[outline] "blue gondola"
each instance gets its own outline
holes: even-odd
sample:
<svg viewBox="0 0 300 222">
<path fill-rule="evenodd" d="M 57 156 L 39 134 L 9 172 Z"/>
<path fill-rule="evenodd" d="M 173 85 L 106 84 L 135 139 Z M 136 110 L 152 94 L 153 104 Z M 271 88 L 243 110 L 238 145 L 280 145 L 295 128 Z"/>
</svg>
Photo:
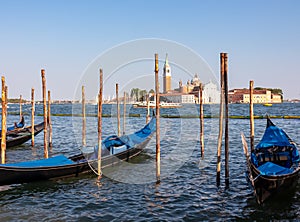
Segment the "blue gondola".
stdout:
<svg viewBox="0 0 300 222">
<path fill-rule="evenodd" d="M 97 147 L 95 147 L 94 152 L 86 154 L 79 154 L 71 157 L 67 157 L 63 155 L 54 156 L 47 159 L 37 160 L 22 162 L 4 164 L 0 164 L 0 185 L 17 184 L 60 177 L 73 176 L 77 176 L 78 174 L 91 171 L 90 165 L 91 166 L 97 163 Z M 125 161 L 139 154 L 148 143 L 152 137 L 155 131 L 156 118 L 154 116 L 147 125 L 140 130 L 132 134 L 119 137 L 109 137 L 102 142 L 102 168 L 107 167 L 120 161 Z"/>
<path fill-rule="evenodd" d="M 299 153 L 297 146 L 283 130 L 275 125 L 268 116 L 267 121 L 267 125 L 263 136 L 260 142 L 256 146 L 249 156 L 247 145 L 244 137 L 242 137 L 246 156 L 247 156 L 247 180 L 251 182 L 257 202 L 261 204 L 271 197 L 284 190 L 291 187 L 297 183 L 300 175 L 300 160 Z"/>
</svg>

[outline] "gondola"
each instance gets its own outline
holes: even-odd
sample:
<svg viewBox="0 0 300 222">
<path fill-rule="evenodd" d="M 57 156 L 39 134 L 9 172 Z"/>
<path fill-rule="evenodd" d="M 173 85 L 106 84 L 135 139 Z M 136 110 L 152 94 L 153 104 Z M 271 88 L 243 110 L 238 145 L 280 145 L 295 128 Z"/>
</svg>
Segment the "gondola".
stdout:
<svg viewBox="0 0 300 222">
<path fill-rule="evenodd" d="M 23 128 L 25 125 L 25 121 L 23 116 L 21 116 L 21 118 L 19 122 L 18 123 L 16 122 L 15 121 L 14 125 L 7 127 L 7 132 L 13 131 L 16 130 L 23 129 Z M 0 129 L 0 134 L 2 131 L 2 129 Z"/>
<path fill-rule="evenodd" d="M 156 119 L 154 115 L 149 123 L 145 127 L 138 131 L 134 133 L 128 135 L 124 135 L 119 137 L 115 135 L 110 136 L 103 140 L 101 150 L 101 164 L 102 168 L 107 168 L 105 167 L 111 166 L 121 161 L 127 161 L 131 158 L 141 153 L 144 148 L 148 144 L 156 130 Z M 98 146 L 94 146 L 93 152 L 89 152 L 84 154 L 92 170 L 97 174 L 98 166 L 98 159 L 97 161 L 98 153 Z"/>
<path fill-rule="evenodd" d="M 28 127 L 14 129 L 14 130 L 7 132 L 6 137 L 6 147 L 8 148 L 21 145 L 22 144 L 28 141 L 32 138 L 31 127 L 32 126 L 28 126 Z M 42 132 L 44 128 L 44 122 L 37 124 L 34 127 L 34 134 L 35 136 Z"/>
<path fill-rule="evenodd" d="M 90 172 L 91 170 L 90 164 L 94 164 L 96 154 L 98 149 L 95 147 L 93 152 L 83 154 L 83 153 L 71 157 L 67 157 L 64 155 L 58 155 L 45 159 L 22 162 L 4 164 L 0 164 L 0 185 L 18 184 L 41 180 L 47 180 L 60 177 L 64 177 L 77 176 L 82 173 Z M 153 117 L 149 123 L 142 129 L 132 134 L 126 136 L 124 135 L 120 137 L 112 136 L 105 139 L 102 144 L 102 168 L 104 168 L 122 161 L 126 161 L 140 153 L 150 140 L 152 137 L 155 130 L 155 117 Z"/>
<path fill-rule="evenodd" d="M 253 151 L 249 154 L 246 140 L 242 133 L 242 140 L 247 162 L 247 172 L 246 170 L 247 179 L 253 187 L 257 202 L 261 204 L 271 197 L 297 184 L 300 174 L 300 161 L 299 152 L 296 145 L 282 129 L 273 124 L 269 117 L 267 119 L 267 125 L 264 134 L 262 138 Z"/>
</svg>

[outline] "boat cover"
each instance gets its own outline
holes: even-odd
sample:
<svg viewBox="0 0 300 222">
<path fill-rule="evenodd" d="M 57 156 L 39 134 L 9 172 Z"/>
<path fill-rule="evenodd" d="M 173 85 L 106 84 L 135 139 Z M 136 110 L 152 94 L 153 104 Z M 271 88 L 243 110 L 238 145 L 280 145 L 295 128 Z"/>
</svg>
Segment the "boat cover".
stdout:
<svg viewBox="0 0 300 222">
<path fill-rule="evenodd" d="M 5 164 L 0 164 L 0 166 L 6 166 L 24 168 L 29 168 L 46 167 L 59 166 L 72 164 L 75 162 L 63 155 L 58 155 L 46 159 L 34 160 L 30 161 L 13 163 Z"/>
<path fill-rule="evenodd" d="M 290 147 L 295 148 L 295 145 L 291 143 L 289 138 L 285 132 L 280 128 L 274 125 L 275 124 L 269 125 L 269 123 L 260 142 L 257 144 L 256 149 L 264 149 L 272 147 Z"/>
<path fill-rule="evenodd" d="M 120 137 L 118 137 L 115 135 L 107 137 L 103 142 L 104 148 L 116 147 L 124 145 L 126 145 L 128 149 L 129 148 L 141 143 L 144 142 L 147 137 L 153 133 L 156 129 L 156 118 L 152 118 L 151 120 L 145 127 L 138 131 L 132 134 L 128 135 L 124 135 Z"/>
<path fill-rule="evenodd" d="M 259 169 L 261 175 L 282 175 L 289 174 L 293 172 L 291 169 L 280 166 L 271 162 L 267 162 L 257 168 Z"/>
<path fill-rule="evenodd" d="M 25 125 L 25 121 L 23 116 L 22 115 L 21 120 L 19 123 L 15 123 L 13 126 L 7 127 L 7 132 L 11 131 L 18 128 L 23 128 Z M 0 129 L 0 132 L 2 132 L 2 129 Z"/>
</svg>

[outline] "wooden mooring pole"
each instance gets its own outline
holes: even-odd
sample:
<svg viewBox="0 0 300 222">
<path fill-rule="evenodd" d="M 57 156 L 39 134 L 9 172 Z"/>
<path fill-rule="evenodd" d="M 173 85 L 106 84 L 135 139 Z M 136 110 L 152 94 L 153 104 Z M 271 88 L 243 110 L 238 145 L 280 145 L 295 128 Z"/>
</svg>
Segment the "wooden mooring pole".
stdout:
<svg viewBox="0 0 300 222">
<path fill-rule="evenodd" d="M 33 148 L 34 146 L 34 142 L 35 144 L 34 139 L 34 121 L 35 109 L 34 94 L 34 88 L 32 88 L 31 91 L 31 107 L 32 105 L 31 112 L 31 144 Z"/>
<path fill-rule="evenodd" d="M 156 176 L 157 180 L 156 183 L 159 184 L 160 182 L 160 111 L 159 102 L 160 98 L 159 91 L 159 81 L 158 74 L 159 70 L 158 65 L 158 54 L 155 54 L 155 84 L 156 102 Z"/>
<path fill-rule="evenodd" d="M 86 87 L 82 86 L 82 146 L 85 147 L 86 145 L 86 114 L 85 99 L 85 88 Z"/>
<path fill-rule="evenodd" d="M 126 129 L 126 93 L 124 90 L 123 105 L 123 135 L 125 135 Z"/>
<path fill-rule="evenodd" d="M 43 103 L 43 107 L 44 125 L 44 158 L 48 158 L 48 149 L 47 134 L 47 130 L 48 126 L 47 122 L 47 108 L 46 91 L 46 85 L 45 70 L 43 69 L 41 69 L 42 85 L 42 89 Z"/>
<path fill-rule="evenodd" d="M 203 87 L 202 83 L 200 83 L 199 88 L 199 110 L 200 126 L 200 142 L 201 156 L 203 159 L 204 155 L 204 120 L 203 103 Z"/>
<path fill-rule="evenodd" d="M 249 84 L 249 88 L 250 104 L 250 108 L 249 106 L 250 110 L 250 143 L 251 151 L 254 151 L 254 120 L 253 103 L 253 89 L 254 83 L 252 79 Z"/>
<path fill-rule="evenodd" d="M 220 55 L 221 64 L 220 71 L 220 84 L 221 88 L 220 97 L 220 104 L 219 123 L 219 130 L 218 139 L 217 158 L 217 176 L 216 178 L 217 186 L 220 186 L 220 180 L 221 162 L 221 150 L 222 146 L 223 128 L 223 123 L 224 105 L 224 55 L 222 52 Z"/>
<path fill-rule="evenodd" d="M 224 53 L 224 88 L 225 94 L 224 92 L 225 112 L 225 187 L 228 188 L 229 188 L 229 123 L 228 119 L 229 119 L 228 100 L 228 57 L 227 53 Z"/>
<path fill-rule="evenodd" d="M 5 164 L 6 158 L 6 130 L 7 132 L 6 123 L 6 104 L 7 104 L 6 97 L 7 99 L 6 94 L 5 78 L 6 77 L 2 76 L 2 111 L 2 121 L 1 130 L 2 128 L 1 135 L 1 163 L 4 164 Z"/>
<path fill-rule="evenodd" d="M 48 92 L 48 119 L 49 135 L 49 147 L 52 148 L 52 127 L 51 112 L 51 94 L 49 89 Z"/>
<path fill-rule="evenodd" d="M 146 98 L 147 108 L 146 123 L 147 124 L 150 120 L 150 113 L 149 98 L 149 94 L 147 94 Z"/>
<path fill-rule="evenodd" d="M 6 99 L 5 97 L 6 105 L 6 117 L 8 114 L 7 108 L 8 96 L 8 87 L 9 86 L 5 85 L 5 93 Z"/>
<path fill-rule="evenodd" d="M 121 136 L 120 131 L 121 133 L 120 124 L 120 112 L 119 97 L 119 91 L 118 82 L 116 85 L 116 94 L 117 110 L 117 135 L 120 136 Z"/>
<path fill-rule="evenodd" d="M 22 117 L 22 95 L 20 95 L 19 104 L 19 109 L 20 121 Z"/>
<path fill-rule="evenodd" d="M 101 164 L 101 160 L 102 142 L 102 104 L 103 86 L 103 72 L 101 68 L 100 70 L 100 85 L 98 97 L 98 179 L 99 181 L 102 175 Z"/>
</svg>

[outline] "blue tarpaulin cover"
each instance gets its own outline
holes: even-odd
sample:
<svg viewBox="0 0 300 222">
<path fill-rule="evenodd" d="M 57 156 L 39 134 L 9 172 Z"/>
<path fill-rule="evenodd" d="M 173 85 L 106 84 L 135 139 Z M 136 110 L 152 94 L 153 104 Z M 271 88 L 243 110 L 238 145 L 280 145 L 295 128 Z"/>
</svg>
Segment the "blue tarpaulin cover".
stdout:
<svg viewBox="0 0 300 222">
<path fill-rule="evenodd" d="M 18 128 L 23 128 L 25 124 L 25 121 L 23 116 L 22 115 L 20 122 L 19 123 L 15 123 L 13 126 L 7 127 L 7 132 L 11 131 Z M 2 129 L 0 129 L 0 134 L 2 131 Z"/>
<path fill-rule="evenodd" d="M 112 146 L 120 146 L 125 145 L 129 148 L 130 147 L 136 146 L 134 145 L 144 142 L 147 137 L 153 132 L 156 130 L 156 118 L 152 118 L 151 120 L 145 127 L 138 131 L 132 134 L 128 135 L 124 135 L 120 137 L 118 137 L 115 135 L 109 137 L 104 140 L 103 143 L 104 146 L 101 147 L 105 148 L 108 148 Z"/>
<path fill-rule="evenodd" d="M 272 125 L 267 127 L 263 136 L 260 142 L 257 144 L 256 149 L 262 149 L 271 147 L 275 146 L 282 147 L 295 147 L 295 145 L 291 144 L 289 140 L 289 139 L 284 131 L 276 126 Z"/>
<path fill-rule="evenodd" d="M 259 169 L 261 175 L 280 175 L 289 174 L 293 172 L 291 169 L 280 166 L 271 162 L 267 162 L 257 168 Z"/>
<path fill-rule="evenodd" d="M 30 161 L 14 163 L 4 164 L 0 164 L 1 167 L 1 165 L 6 166 L 16 167 L 27 168 L 31 168 L 44 167 L 57 166 L 73 164 L 74 162 L 65 156 L 63 155 L 57 155 L 59 156 L 54 156 L 47 159 L 34 160 Z"/>
</svg>

